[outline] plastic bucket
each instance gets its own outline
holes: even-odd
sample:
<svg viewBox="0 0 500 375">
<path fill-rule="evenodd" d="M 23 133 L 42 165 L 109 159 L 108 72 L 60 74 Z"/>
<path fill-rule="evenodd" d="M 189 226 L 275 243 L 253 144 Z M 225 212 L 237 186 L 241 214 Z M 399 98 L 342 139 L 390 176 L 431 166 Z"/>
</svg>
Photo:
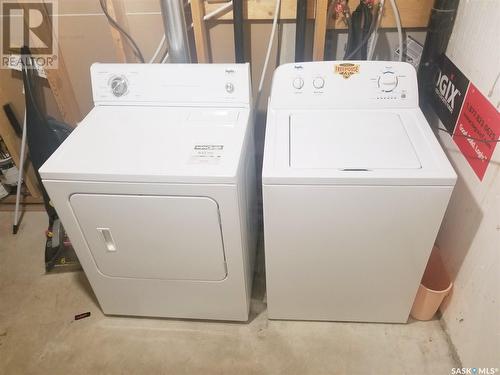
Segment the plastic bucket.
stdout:
<svg viewBox="0 0 500 375">
<path fill-rule="evenodd" d="M 418 320 L 428 320 L 432 319 L 445 298 L 451 290 L 453 285 L 446 271 L 439 253 L 439 249 L 435 246 L 432 251 L 412 308 L 411 311 L 411 316 Z"/>
</svg>

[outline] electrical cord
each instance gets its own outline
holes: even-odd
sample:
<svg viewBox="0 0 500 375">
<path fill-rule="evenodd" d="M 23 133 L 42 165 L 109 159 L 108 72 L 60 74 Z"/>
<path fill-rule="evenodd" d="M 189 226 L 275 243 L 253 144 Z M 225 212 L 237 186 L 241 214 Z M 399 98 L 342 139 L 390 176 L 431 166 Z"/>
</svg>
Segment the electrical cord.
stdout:
<svg viewBox="0 0 500 375">
<path fill-rule="evenodd" d="M 165 52 L 166 52 L 164 56 L 161 61 L 161 63 L 167 63 L 169 57 L 169 53 L 167 49 Z"/>
<path fill-rule="evenodd" d="M 111 26 L 117 30 L 126 37 L 130 44 L 133 48 L 134 54 L 139 58 L 140 62 L 144 63 L 146 61 L 145 60 L 141 51 L 137 44 L 131 36 L 118 24 L 116 20 L 112 18 L 108 12 L 107 5 L 105 4 L 105 0 L 99 0 L 101 8 L 108 21 L 111 25 Z"/>
<path fill-rule="evenodd" d="M 457 133 L 455 133 L 439 126 L 430 126 L 433 128 L 440 131 L 447 133 L 452 136 L 457 136 L 476 141 L 484 143 L 499 143 L 500 141 L 500 139 L 494 140 L 488 140 L 472 137 L 465 135 Z"/>
<path fill-rule="evenodd" d="M 163 34 L 158 46 L 150 60 L 149 63 L 154 63 L 156 60 L 161 51 L 164 44 L 165 44 L 166 38 L 165 34 Z M 160 59 L 160 63 L 161 62 L 164 56 L 167 52 L 168 51 L 165 51 Z"/>
</svg>

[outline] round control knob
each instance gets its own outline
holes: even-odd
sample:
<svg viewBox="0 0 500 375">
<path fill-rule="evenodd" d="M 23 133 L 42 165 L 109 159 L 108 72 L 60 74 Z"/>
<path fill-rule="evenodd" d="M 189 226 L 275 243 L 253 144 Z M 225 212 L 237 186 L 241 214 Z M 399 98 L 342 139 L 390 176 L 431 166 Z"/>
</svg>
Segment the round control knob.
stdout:
<svg viewBox="0 0 500 375">
<path fill-rule="evenodd" d="M 292 84 L 295 89 L 302 89 L 304 85 L 304 82 L 302 78 L 298 77 L 293 80 Z"/>
<path fill-rule="evenodd" d="M 231 82 L 227 82 L 225 85 L 225 89 L 227 93 L 233 93 L 234 91 L 234 86 Z"/>
<path fill-rule="evenodd" d="M 384 72 L 379 76 L 378 83 L 378 87 L 384 92 L 390 92 L 394 90 L 396 88 L 398 84 L 398 80 L 396 74 L 393 72 Z"/>
<path fill-rule="evenodd" d="M 128 83 L 127 79 L 123 76 L 115 76 L 113 77 L 112 77 L 109 84 L 112 92 L 115 97 L 120 97 L 124 95 L 128 92 Z"/>
<path fill-rule="evenodd" d="M 314 88 L 319 89 L 323 88 L 325 84 L 325 82 L 323 78 L 322 77 L 318 77 L 313 79 L 313 84 Z"/>
</svg>

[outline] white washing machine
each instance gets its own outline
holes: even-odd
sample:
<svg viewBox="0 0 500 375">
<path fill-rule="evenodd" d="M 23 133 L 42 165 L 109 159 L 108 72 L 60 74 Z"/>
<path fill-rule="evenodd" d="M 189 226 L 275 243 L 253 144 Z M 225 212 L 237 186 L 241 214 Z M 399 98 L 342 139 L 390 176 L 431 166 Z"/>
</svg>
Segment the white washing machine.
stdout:
<svg viewBox="0 0 500 375">
<path fill-rule="evenodd" d="M 212 65 L 185 64 L 94 64 L 91 69 L 92 87 L 95 106 L 70 136 L 40 169 L 43 182 L 66 229 L 89 281 L 105 314 L 232 320 L 246 321 L 249 312 L 255 242 L 255 168 L 249 68 L 248 64 Z"/>
<path fill-rule="evenodd" d="M 264 229 L 268 311 L 270 319 L 330 320 L 337 321 L 406 322 L 422 275 L 456 181 L 456 175 L 419 108 L 416 74 L 412 65 L 396 62 L 318 62 L 282 65 L 274 74 L 268 112 L 263 169 Z"/>
</svg>

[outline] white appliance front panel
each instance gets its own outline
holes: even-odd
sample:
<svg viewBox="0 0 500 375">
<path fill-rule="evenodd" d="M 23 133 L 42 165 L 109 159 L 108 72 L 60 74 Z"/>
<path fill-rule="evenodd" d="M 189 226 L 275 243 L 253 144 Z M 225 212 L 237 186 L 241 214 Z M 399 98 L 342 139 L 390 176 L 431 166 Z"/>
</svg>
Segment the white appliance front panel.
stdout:
<svg viewBox="0 0 500 375">
<path fill-rule="evenodd" d="M 302 185 L 272 186 L 263 185 L 264 211 L 264 228 L 268 314 L 271 319 L 327 320 L 340 321 L 389 322 L 406 322 L 420 281 L 452 191 L 452 187 L 400 186 L 324 186 Z"/>
<path fill-rule="evenodd" d="M 239 173 L 238 184 L 191 184 L 187 183 L 175 184 L 129 183 L 45 180 L 43 182 L 60 217 L 87 277 L 104 313 L 112 315 L 126 315 L 246 321 L 248 317 L 253 270 L 252 261 L 255 249 L 250 245 L 256 241 L 251 239 L 255 230 L 247 231 L 248 215 L 251 209 L 245 205 L 245 191 L 254 194 L 255 190 L 251 180 L 243 180 L 243 173 Z M 224 249 L 228 272 L 227 277 L 220 281 L 180 280 L 169 280 L 109 277 L 100 272 L 70 202 L 70 197 L 75 194 L 167 196 L 211 197 L 218 204 Z M 253 154 L 245 150 L 245 159 Z M 250 185 L 242 186 L 246 181 Z"/>
<path fill-rule="evenodd" d="M 404 169 L 419 169 L 421 165 L 399 115 L 391 112 L 353 111 L 338 111 L 335 116 L 330 117 L 316 112 L 302 112 L 291 115 L 289 128 L 290 164 L 291 168 L 327 168 L 345 170 Z"/>
<path fill-rule="evenodd" d="M 395 109 L 418 108 L 418 92 L 416 72 L 413 66 L 405 62 L 385 61 L 325 61 L 321 62 L 292 63 L 281 65 L 274 71 L 270 103 L 270 109 L 305 109 L 309 110 L 318 109 L 377 109 L 390 108 Z"/>
<path fill-rule="evenodd" d="M 93 97 L 96 105 L 111 105 L 115 106 L 130 105 L 154 105 L 197 106 L 205 107 L 209 106 L 222 105 L 226 107 L 249 107 L 251 102 L 251 93 L 249 64 L 106 64 L 96 63 L 91 66 L 91 73 Z"/>
<path fill-rule="evenodd" d="M 108 277 L 171 280 L 187 280 L 220 281 L 226 277 L 227 273 L 219 215 L 218 205 L 213 199 L 205 197 L 86 194 L 73 194 L 70 199 L 71 206 L 99 271 Z"/>
</svg>

